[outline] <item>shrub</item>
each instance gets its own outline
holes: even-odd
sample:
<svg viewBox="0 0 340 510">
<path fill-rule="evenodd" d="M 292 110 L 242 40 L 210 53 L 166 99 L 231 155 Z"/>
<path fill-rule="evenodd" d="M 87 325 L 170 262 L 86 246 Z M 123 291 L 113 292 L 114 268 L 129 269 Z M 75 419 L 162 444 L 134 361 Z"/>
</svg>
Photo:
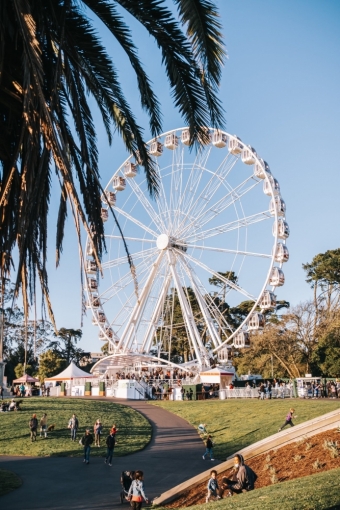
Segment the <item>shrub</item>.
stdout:
<svg viewBox="0 0 340 510">
<path fill-rule="evenodd" d="M 306 443 L 305 447 L 306 451 L 310 450 L 313 446 L 311 443 L 307 442 Z"/>
<path fill-rule="evenodd" d="M 318 459 L 312 464 L 313 469 L 316 470 L 321 469 L 322 467 L 322 465 Z"/>
<path fill-rule="evenodd" d="M 302 458 L 302 456 L 300 455 L 295 455 L 293 458 L 294 462 L 297 462 L 301 460 Z"/>
</svg>

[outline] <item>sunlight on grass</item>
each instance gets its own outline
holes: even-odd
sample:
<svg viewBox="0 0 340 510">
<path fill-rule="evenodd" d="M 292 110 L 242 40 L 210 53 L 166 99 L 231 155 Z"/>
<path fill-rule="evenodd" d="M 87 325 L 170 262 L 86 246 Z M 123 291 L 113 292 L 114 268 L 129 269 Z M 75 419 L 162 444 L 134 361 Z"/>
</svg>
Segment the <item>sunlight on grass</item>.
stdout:
<svg viewBox="0 0 340 510">
<path fill-rule="evenodd" d="M 196 427 L 201 423 L 206 423 L 208 431 L 212 434 L 215 445 L 214 450 L 215 459 L 224 460 L 228 456 L 245 447 L 277 432 L 280 425 L 281 426 L 290 407 L 294 407 L 298 417 L 293 423 L 298 424 L 339 408 L 339 403 L 335 401 L 297 400 L 268 400 L 262 401 L 256 400 L 235 400 L 180 401 L 154 401 L 153 405 L 158 405 L 171 412 L 178 415 Z"/>
<path fill-rule="evenodd" d="M 10 471 L 0 469 L 0 496 L 1 496 L 21 486 L 22 482 L 20 478 L 14 473 Z"/>
<path fill-rule="evenodd" d="M 106 448 L 105 441 L 113 422 L 119 430 L 117 437 L 117 443 L 114 456 L 121 456 L 133 453 L 145 447 L 151 439 L 151 425 L 145 417 L 131 408 L 112 402 L 76 399 L 58 398 L 30 398 L 23 401 L 22 412 L 0 413 L 0 420 L 2 432 L 0 440 L 0 450 L 2 455 L 51 456 L 83 456 L 83 451 L 78 441 L 84 433 L 86 427 L 90 427 L 92 431 L 96 420 L 101 419 L 103 426 L 103 431 L 100 448 L 93 447 L 91 455 L 102 456 Z M 40 438 L 38 429 L 36 442 L 30 443 L 30 433 L 28 424 L 32 413 L 36 413 L 39 422 L 43 412 L 47 413 L 48 425 L 55 424 L 55 430 L 49 433 L 47 438 Z M 70 440 L 70 432 L 67 427 L 69 419 L 74 412 L 78 416 L 80 427 L 78 431 L 76 443 Z"/>
</svg>

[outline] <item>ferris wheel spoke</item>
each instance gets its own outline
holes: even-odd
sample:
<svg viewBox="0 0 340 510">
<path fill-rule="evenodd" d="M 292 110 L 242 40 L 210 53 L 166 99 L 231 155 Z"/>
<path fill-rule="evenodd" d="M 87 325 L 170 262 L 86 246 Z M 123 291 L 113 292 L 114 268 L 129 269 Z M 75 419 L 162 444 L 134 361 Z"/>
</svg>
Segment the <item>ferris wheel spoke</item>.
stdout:
<svg viewBox="0 0 340 510">
<path fill-rule="evenodd" d="M 251 176 L 234 188 L 229 193 L 207 209 L 205 202 L 199 211 L 197 211 L 194 216 L 194 220 L 186 226 L 184 230 L 179 233 L 179 236 L 185 236 L 187 231 L 190 229 L 195 231 L 199 228 L 200 229 L 206 224 L 211 221 L 225 210 L 238 201 L 251 190 L 258 185 L 258 181 L 254 181 Z M 251 185 L 245 188 L 243 187 L 251 180 Z"/>
<path fill-rule="evenodd" d="M 220 331 L 227 330 L 232 334 L 234 330 L 230 325 L 224 316 L 220 311 L 217 306 L 210 294 L 201 281 L 191 265 L 181 257 L 182 264 L 184 262 L 187 268 L 191 275 L 191 279 L 195 287 L 199 290 L 200 294 L 204 299 L 204 303 L 208 310 L 209 315 L 215 322 L 215 324 L 219 326 Z M 215 336 L 215 341 L 213 336 L 211 335 L 213 341 L 215 346 L 216 347 L 222 343 L 222 340 L 219 335 Z M 215 328 L 214 330 L 215 334 L 216 332 Z"/>
<path fill-rule="evenodd" d="M 128 241 L 133 241 L 150 243 L 156 244 L 156 239 L 137 238 L 133 237 L 124 236 L 124 239 Z M 117 235 L 115 235 L 105 234 L 105 238 L 115 239 L 120 240 L 122 240 L 122 237 Z"/>
<path fill-rule="evenodd" d="M 134 279 L 129 268 L 123 276 L 119 278 L 119 280 L 115 282 L 97 297 L 105 302 L 109 301 L 113 297 L 121 290 L 123 289 L 133 282 Z M 148 256 L 138 264 L 135 267 L 136 273 L 140 275 L 149 270 L 149 265 L 152 259 L 157 253 L 153 253 Z M 115 293 L 111 295 L 107 295 L 112 289 L 116 289 Z"/>
<path fill-rule="evenodd" d="M 158 215 L 156 213 L 154 209 L 149 201 L 146 196 L 146 195 L 141 189 L 135 179 L 130 179 L 129 183 L 130 183 L 131 188 L 135 195 L 137 199 L 141 204 L 160 233 L 159 223 L 162 223 L 163 231 L 165 227 L 163 223 L 163 219 Z"/>
<path fill-rule="evenodd" d="M 102 264 L 102 269 L 105 270 L 118 266 L 127 262 L 127 258 L 126 255 L 124 256 L 116 259 L 110 260 Z M 140 251 L 132 254 L 132 255 L 134 262 L 139 259 L 149 255 L 155 252 L 155 248 L 148 248 L 150 249 Z"/>
<path fill-rule="evenodd" d="M 237 162 L 238 160 L 238 156 L 234 156 L 228 153 L 228 154 L 222 162 L 215 173 L 214 172 L 197 198 L 196 193 L 192 195 L 189 205 L 185 209 L 186 213 L 186 217 L 196 217 L 202 212 L 213 197 L 221 185 L 225 185 L 228 176 Z M 182 228 L 184 221 L 178 226 L 178 231 Z M 197 211 L 198 204 L 201 206 Z"/>
<path fill-rule="evenodd" d="M 224 253 L 228 253 L 241 255 L 257 257 L 266 258 L 270 259 L 272 256 L 271 254 L 267 254 L 252 252 L 245 251 L 234 249 L 227 249 L 215 247 L 203 246 L 205 245 L 187 244 L 188 243 L 182 245 L 186 247 L 186 248 L 199 249 L 210 251 L 214 251 Z M 176 243 L 180 245 L 182 243 Z"/>
<path fill-rule="evenodd" d="M 224 277 L 219 273 L 215 271 L 203 263 L 199 260 L 185 253 L 175 249 L 179 253 L 183 256 L 191 261 L 195 264 L 203 269 L 210 274 L 216 277 L 224 283 L 229 287 L 247 297 L 247 299 L 255 302 L 256 298 L 249 293 L 244 289 L 235 283 Z"/>
<path fill-rule="evenodd" d="M 163 227 L 165 230 L 165 232 L 168 232 L 169 226 L 167 228 L 164 222 L 164 215 L 167 219 L 169 223 L 170 219 L 170 217 L 169 206 L 166 197 L 163 181 L 160 170 L 158 160 L 156 160 L 155 163 L 159 177 L 159 189 L 158 193 L 155 197 L 155 201 L 157 205 L 159 214 L 159 217 L 162 219 Z"/>
<path fill-rule="evenodd" d="M 115 206 L 115 211 L 123 216 L 130 221 L 144 230 L 150 234 L 155 237 L 158 237 L 158 234 L 135 218 L 129 214 L 124 210 L 120 209 L 119 207 Z"/>
<path fill-rule="evenodd" d="M 262 211 L 264 212 L 257 213 L 253 215 L 229 222 L 225 224 L 200 232 L 195 235 L 189 236 L 186 239 L 189 244 L 194 243 L 200 240 L 206 239 L 212 237 L 237 229 L 244 228 L 256 223 L 270 219 L 273 219 L 269 211 Z"/>
<path fill-rule="evenodd" d="M 211 316 L 207 304 L 206 291 L 202 294 L 199 284 L 198 286 L 194 274 L 194 273 L 188 263 L 181 257 L 179 257 L 180 262 L 182 265 L 188 277 L 195 294 L 197 300 L 203 317 L 207 328 L 215 348 L 222 343 L 219 337 L 215 328 L 215 324 L 214 320 Z"/>
<path fill-rule="evenodd" d="M 196 192 L 201 181 L 202 176 L 204 173 L 205 166 L 208 159 L 211 151 L 211 147 L 207 148 L 200 148 L 191 167 L 190 173 L 185 186 L 183 192 L 181 191 L 178 198 L 178 202 L 176 208 L 177 212 L 176 219 L 176 222 L 173 223 L 177 231 L 179 227 L 178 221 L 181 221 L 181 211 L 185 211 L 189 208 L 185 205 L 188 201 L 191 205 L 192 200 L 195 196 Z"/>
</svg>

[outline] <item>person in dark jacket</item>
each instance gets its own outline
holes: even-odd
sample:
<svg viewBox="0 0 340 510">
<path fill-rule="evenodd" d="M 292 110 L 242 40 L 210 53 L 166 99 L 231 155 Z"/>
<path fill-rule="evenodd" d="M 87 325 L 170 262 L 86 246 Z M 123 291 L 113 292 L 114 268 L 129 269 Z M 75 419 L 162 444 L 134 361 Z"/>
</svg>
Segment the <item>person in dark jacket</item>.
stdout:
<svg viewBox="0 0 340 510">
<path fill-rule="evenodd" d="M 91 433 L 89 428 L 87 428 L 85 434 L 81 439 L 81 443 L 84 447 L 84 458 L 83 462 L 87 464 L 89 464 L 90 453 L 91 449 L 91 445 L 93 442 L 93 436 Z"/>
<path fill-rule="evenodd" d="M 107 452 L 105 460 L 105 464 L 107 464 L 107 462 L 109 466 L 112 466 L 112 459 L 114 448 L 116 443 L 115 434 L 112 430 L 109 435 L 107 437 L 106 442 L 107 448 Z"/>
<path fill-rule="evenodd" d="M 29 422 L 30 434 L 31 441 L 33 442 L 33 440 L 36 441 L 37 429 L 38 425 L 38 421 L 35 413 L 34 415 L 33 413 L 32 417 Z"/>
<path fill-rule="evenodd" d="M 253 470 L 248 466 L 244 463 L 244 459 L 242 455 L 236 454 L 234 457 L 234 466 L 231 480 L 225 477 L 222 478 L 222 484 L 221 488 L 220 495 L 222 495 L 223 491 L 228 490 L 228 495 L 238 494 L 247 491 L 253 490 L 254 486 L 257 476 Z"/>
<path fill-rule="evenodd" d="M 203 456 L 202 457 L 204 461 L 206 456 L 206 455 L 210 455 L 210 460 L 213 461 L 214 461 L 213 454 L 213 446 L 214 444 L 212 440 L 211 435 L 208 435 L 206 442 L 206 450 Z"/>
</svg>

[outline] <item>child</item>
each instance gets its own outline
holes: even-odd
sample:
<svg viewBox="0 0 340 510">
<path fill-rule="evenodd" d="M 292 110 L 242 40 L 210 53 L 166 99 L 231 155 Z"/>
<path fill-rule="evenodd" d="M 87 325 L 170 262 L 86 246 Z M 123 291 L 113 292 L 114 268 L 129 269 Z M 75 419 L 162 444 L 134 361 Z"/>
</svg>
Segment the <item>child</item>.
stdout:
<svg viewBox="0 0 340 510">
<path fill-rule="evenodd" d="M 135 480 L 133 480 L 128 493 L 128 497 L 131 501 L 131 505 L 134 510 L 140 510 L 142 506 L 143 498 L 148 505 L 149 501 L 148 498 L 145 496 L 143 482 L 143 471 L 139 470 L 135 472 Z"/>
<path fill-rule="evenodd" d="M 293 418 L 297 418 L 296 414 L 294 417 L 294 413 L 295 411 L 292 407 L 289 411 L 289 412 L 286 417 L 285 423 L 278 429 L 278 433 L 279 432 L 287 425 L 294 426 L 293 422 L 292 421 Z"/>
<path fill-rule="evenodd" d="M 206 442 L 206 450 L 203 456 L 202 457 L 204 461 L 205 459 L 205 457 L 208 453 L 210 456 L 211 461 L 212 461 L 216 460 L 213 457 L 213 446 L 214 444 L 212 440 L 211 435 L 208 435 Z"/>
<path fill-rule="evenodd" d="M 217 499 L 221 499 L 221 496 L 218 495 L 217 492 L 219 489 L 217 478 L 217 472 L 216 470 L 212 470 L 210 474 L 210 478 L 207 485 L 208 493 L 206 497 L 206 503 L 208 503 L 211 497 L 212 496 Z"/>
<path fill-rule="evenodd" d="M 119 429 L 116 428 L 116 424 L 113 424 L 111 429 L 110 432 L 111 434 L 116 435 Z"/>
</svg>

